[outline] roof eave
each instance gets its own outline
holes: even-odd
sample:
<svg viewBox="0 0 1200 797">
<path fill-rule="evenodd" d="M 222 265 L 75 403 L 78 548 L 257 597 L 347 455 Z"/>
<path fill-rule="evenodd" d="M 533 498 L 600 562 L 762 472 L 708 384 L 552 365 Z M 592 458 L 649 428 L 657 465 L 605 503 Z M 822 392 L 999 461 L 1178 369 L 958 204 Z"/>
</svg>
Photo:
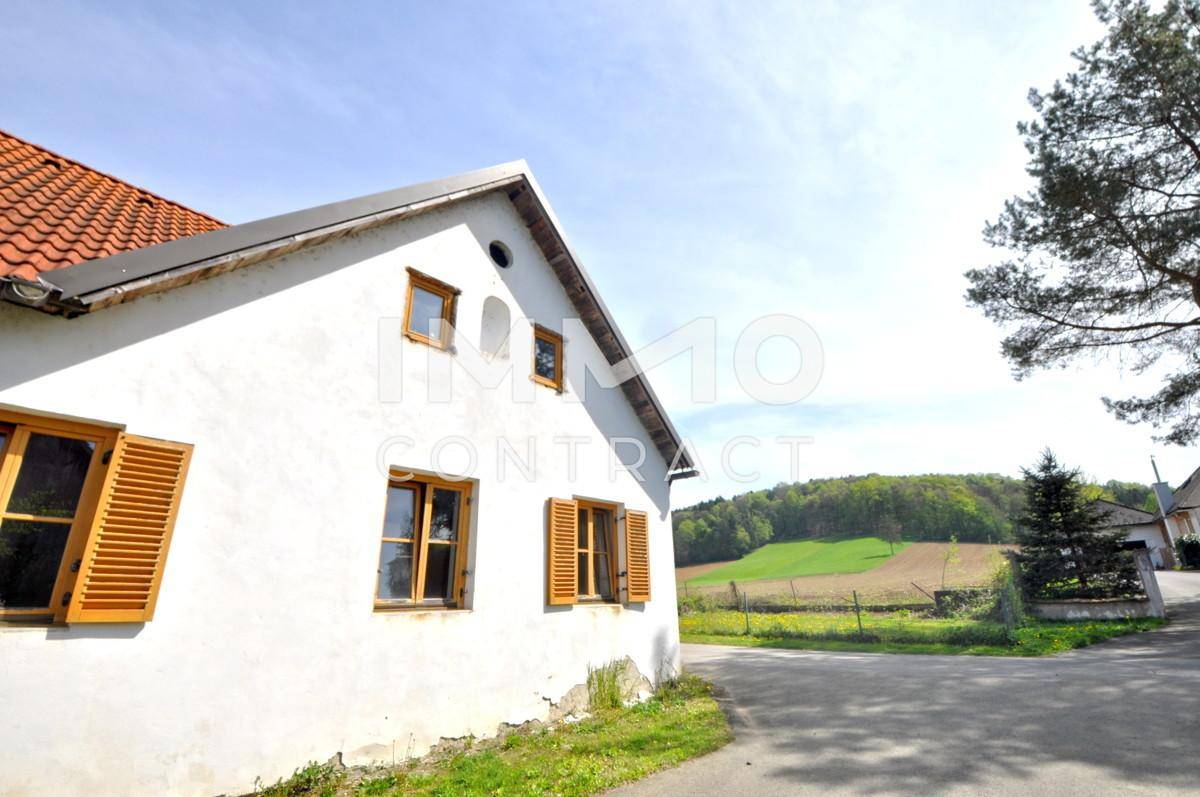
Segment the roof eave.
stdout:
<svg viewBox="0 0 1200 797">
<path fill-rule="evenodd" d="M 611 365 L 624 360 L 633 375 L 621 385 L 667 463 L 676 467 L 676 478 L 690 478 L 694 464 L 682 444 L 682 439 L 633 356 L 633 352 L 568 241 L 557 218 L 524 160 L 519 160 L 450 177 L 272 217 L 78 264 L 43 274 L 40 284 L 47 292 L 35 302 L 13 294 L 12 284 L 5 284 L 0 298 L 48 313 L 71 317 L 96 311 L 144 295 L 159 292 L 319 244 L 381 224 L 424 213 L 453 202 L 495 191 L 505 191 L 524 219 L 525 198 L 532 198 L 539 219 L 525 221 L 556 273 L 568 268 L 587 296 L 568 295 L 577 308 L 594 309 L 599 329 L 592 331 Z M 656 418 L 655 429 L 646 421 L 649 414 Z M 606 347 L 602 338 L 615 342 Z"/>
</svg>

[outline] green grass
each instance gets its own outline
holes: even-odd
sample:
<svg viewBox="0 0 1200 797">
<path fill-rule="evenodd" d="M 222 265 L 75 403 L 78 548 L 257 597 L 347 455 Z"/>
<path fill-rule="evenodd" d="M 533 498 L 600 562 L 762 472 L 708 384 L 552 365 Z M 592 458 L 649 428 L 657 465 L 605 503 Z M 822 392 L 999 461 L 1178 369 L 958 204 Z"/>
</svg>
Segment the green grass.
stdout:
<svg viewBox="0 0 1200 797">
<path fill-rule="evenodd" d="M 808 540 L 768 544 L 748 554 L 741 559 L 689 580 L 687 584 L 696 586 L 726 584 L 731 580 L 742 581 L 789 578 L 802 576 L 864 572 L 880 565 L 890 557 L 889 543 L 873 536 L 837 540 Z M 897 552 L 902 550 L 908 543 L 899 543 L 894 547 Z"/>
<path fill-rule="evenodd" d="M 786 614 L 750 614 L 751 632 L 746 635 L 744 614 L 732 610 L 684 614 L 680 619 L 681 638 L 686 642 L 744 646 L 867 652 L 1020 656 L 1039 656 L 1062 652 L 1117 636 L 1149 630 L 1161 626 L 1163 621 L 1155 618 L 1111 621 L 1063 622 L 1033 621 L 1009 633 L 1002 624 L 980 620 L 915 617 L 902 612 L 886 615 L 863 615 L 863 633 L 860 637 L 855 614 L 790 613 Z"/>
<path fill-rule="evenodd" d="M 337 784 L 338 794 L 359 797 L 469 797 L 474 795 L 572 797 L 595 794 L 719 748 L 733 739 L 728 723 L 712 697 L 710 686 L 696 677 L 686 675 L 664 684 L 650 701 L 632 706 L 602 710 L 582 722 L 526 733 L 514 733 L 497 743 L 478 742 L 479 748 L 438 761 L 424 762 L 352 784 Z M 309 791 L 279 791 L 281 795 L 309 795 Z"/>
</svg>

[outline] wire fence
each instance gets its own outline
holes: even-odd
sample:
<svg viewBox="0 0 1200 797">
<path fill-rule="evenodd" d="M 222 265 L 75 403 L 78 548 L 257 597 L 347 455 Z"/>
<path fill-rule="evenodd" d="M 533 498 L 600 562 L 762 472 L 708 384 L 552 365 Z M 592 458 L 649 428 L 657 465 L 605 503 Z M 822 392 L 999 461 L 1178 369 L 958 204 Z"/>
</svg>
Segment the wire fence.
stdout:
<svg viewBox="0 0 1200 797">
<path fill-rule="evenodd" d="M 909 590 L 862 590 L 852 589 L 847 592 L 828 592 L 816 593 L 797 590 L 795 580 L 789 581 L 781 590 L 777 584 L 772 589 L 764 589 L 761 583 L 731 581 L 722 587 L 707 586 L 698 589 L 685 583 L 677 585 L 681 609 L 690 610 L 742 609 L 745 605 L 760 613 L 807 612 L 851 612 L 857 610 L 871 612 L 891 612 L 903 610 L 922 612 L 935 610 L 941 593 L 976 591 L 983 588 L 970 587 L 948 590 L 911 584 Z"/>
</svg>

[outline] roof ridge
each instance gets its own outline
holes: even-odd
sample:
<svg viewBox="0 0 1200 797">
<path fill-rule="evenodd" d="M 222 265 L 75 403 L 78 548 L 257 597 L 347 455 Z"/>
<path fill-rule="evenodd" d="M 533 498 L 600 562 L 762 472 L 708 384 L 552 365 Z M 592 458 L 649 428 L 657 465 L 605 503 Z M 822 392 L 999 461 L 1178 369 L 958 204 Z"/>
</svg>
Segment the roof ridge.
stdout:
<svg viewBox="0 0 1200 797">
<path fill-rule="evenodd" d="M 203 217 L 214 223 L 224 226 L 229 226 L 229 224 L 207 213 L 195 209 L 131 182 L 59 153 L 44 146 L 30 141 L 14 134 L 4 128 L 0 127 L 0 136 L 7 137 L 33 149 L 75 166 L 103 177 L 186 211 Z"/>
<path fill-rule="evenodd" d="M 1100 502 L 1110 504 L 1119 507 L 1133 510 L 1146 513 L 1147 514 L 1154 514 L 1140 507 L 1135 506 L 1103 498 L 1098 498 L 1093 500 L 1096 502 Z"/>
</svg>

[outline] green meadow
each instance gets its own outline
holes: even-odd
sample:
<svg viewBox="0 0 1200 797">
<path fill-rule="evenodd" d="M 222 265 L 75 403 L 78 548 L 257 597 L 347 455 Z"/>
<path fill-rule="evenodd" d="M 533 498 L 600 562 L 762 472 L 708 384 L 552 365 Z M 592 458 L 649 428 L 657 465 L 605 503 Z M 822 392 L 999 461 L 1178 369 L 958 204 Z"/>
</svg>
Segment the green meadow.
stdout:
<svg viewBox="0 0 1200 797">
<path fill-rule="evenodd" d="M 802 576 L 864 572 L 880 565 L 890 557 L 890 546 L 885 540 L 874 536 L 836 540 L 806 540 L 768 544 L 750 553 L 741 559 L 686 581 L 690 585 L 702 586 L 727 583 L 732 580 L 743 581 L 766 579 L 783 579 Z M 908 543 L 897 543 L 894 550 L 899 553 Z"/>
</svg>

